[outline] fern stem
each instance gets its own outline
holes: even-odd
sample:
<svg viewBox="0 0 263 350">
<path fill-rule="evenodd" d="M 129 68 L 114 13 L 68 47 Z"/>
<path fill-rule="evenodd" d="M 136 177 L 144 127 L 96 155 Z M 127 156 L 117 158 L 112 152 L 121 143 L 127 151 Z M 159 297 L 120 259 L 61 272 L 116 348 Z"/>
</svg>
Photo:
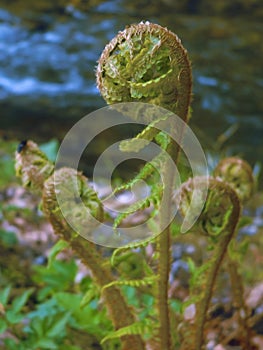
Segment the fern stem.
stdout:
<svg viewBox="0 0 263 350">
<path fill-rule="evenodd" d="M 212 255 L 206 263 L 206 268 L 199 276 L 192 287 L 191 296 L 194 300 L 196 312 L 193 322 L 185 321 L 183 332 L 184 332 L 184 338 L 180 350 L 199 350 L 203 349 L 204 335 L 204 331 L 208 309 L 212 296 L 216 278 L 218 274 L 219 269 L 226 254 L 229 243 L 234 236 L 240 213 L 240 201 L 235 191 L 227 184 L 219 180 L 212 178 L 208 178 L 208 194 L 203 211 L 196 224 L 198 233 L 202 232 L 209 236 L 210 243 L 212 243 L 213 249 Z M 192 180 L 189 180 L 184 186 L 186 192 L 183 196 L 192 192 Z M 202 181 L 207 180 L 200 178 L 196 183 L 202 189 Z"/>
<path fill-rule="evenodd" d="M 160 235 L 158 239 L 158 247 L 160 255 L 159 262 L 159 278 L 158 291 L 159 295 L 158 300 L 158 304 L 160 321 L 159 336 L 161 349 L 170 350 L 172 346 L 171 339 L 170 320 L 169 313 L 170 315 L 168 300 L 168 296 L 169 278 L 171 262 L 171 246 L 170 239 L 171 241 L 170 224 L 169 224 Z M 160 209 L 160 219 L 161 227 L 172 220 L 170 220 L 172 214 L 171 209 L 172 199 L 171 195 L 173 191 L 175 172 L 169 161 L 167 160 L 164 165 L 164 185 L 162 206 Z M 171 142 L 168 147 L 167 152 L 176 162 L 179 154 L 179 148 L 175 144 Z"/>
<path fill-rule="evenodd" d="M 161 349 L 167 350 L 171 349 L 171 344 L 170 321 L 169 317 L 168 294 L 168 280 L 169 276 L 170 254 L 170 229 L 168 226 L 161 234 L 158 242 L 160 251 L 160 256 L 159 269 L 159 295 L 158 302 L 160 322 L 159 333 L 160 343 Z"/>
<path fill-rule="evenodd" d="M 206 320 L 207 312 L 213 292 L 214 287 L 216 278 L 227 249 L 227 247 L 234 233 L 234 230 L 230 231 L 228 236 L 218 247 L 211 261 L 211 267 L 207 275 L 206 282 L 203 288 L 205 289 L 204 294 L 202 298 L 200 303 L 198 304 L 196 316 L 195 327 L 195 337 L 194 343 L 195 345 L 194 350 L 200 350 L 202 349 L 204 334 L 204 329 Z M 190 350 L 189 348 L 186 349 Z"/>
<path fill-rule="evenodd" d="M 66 221 L 57 202 L 53 175 L 44 183 L 43 196 L 43 209 L 47 217 L 53 226 L 54 232 L 70 243 L 71 247 L 80 257 L 82 261 L 91 271 L 95 283 L 101 288 L 113 282 L 114 280 L 110 270 L 104 263 L 102 256 L 98 253 L 94 244 L 77 235 Z M 102 293 L 104 297 L 106 306 L 110 317 L 116 330 L 123 327 L 131 325 L 135 322 L 135 318 L 125 301 L 119 289 L 114 285 L 108 288 L 103 289 Z M 144 343 L 139 335 L 129 335 L 121 337 L 122 347 L 123 350 L 144 350 Z M 58 181 L 69 183 L 69 178 L 72 173 L 72 169 L 63 168 L 57 172 L 56 181 Z M 83 180 L 84 184 L 87 179 L 83 176 L 79 174 L 78 176 Z"/>
<path fill-rule="evenodd" d="M 249 316 L 247 307 L 244 300 L 244 287 L 242 282 L 242 278 L 238 270 L 238 266 L 237 262 L 232 259 L 228 253 L 227 258 L 227 268 L 230 275 L 231 285 L 232 285 L 233 301 L 234 307 L 238 314 L 238 318 L 239 324 L 241 328 L 240 334 L 242 345 L 243 350 L 249 350 L 253 348 L 253 347 L 250 341 L 251 337 L 251 331 L 248 325 L 247 321 Z"/>
<path fill-rule="evenodd" d="M 103 97 L 109 104 L 121 102 L 132 102 L 137 101 L 158 105 L 175 113 L 187 123 L 191 94 L 191 70 L 187 53 L 178 37 L 167 29 L 155 24 L 146 22 L 131 26 L 118 34 L 105 48 L 100 58 L 97 70 L 97 84 Z M 163 230 L 158 239 L 158 244 L 160 256 L 159 265 L 159 283 L 158 308 L 160 320 L 159 337 L 161 350 L 170 350 L 172 346 L 171 341 L 168 299 L 168 286 L 170 267 L 170 226 L 166 224 L 170 222 L 171 212 L 171 195 L 173 191 L 174 171 L 168 161 L 164 161 L 164 188 L 162 204 L 160 211 L 160 223 Z M 167 152 L 176 163 L 179 152 L 179 147 L 170 141 Z M 155 136 L 153 128 L 146 128 L 151 137 Z M 171 125 L 171 131 L 176 129 L 176 125 Z M 131 117 L 137 119 L 133 112 Z"/>
</svg>

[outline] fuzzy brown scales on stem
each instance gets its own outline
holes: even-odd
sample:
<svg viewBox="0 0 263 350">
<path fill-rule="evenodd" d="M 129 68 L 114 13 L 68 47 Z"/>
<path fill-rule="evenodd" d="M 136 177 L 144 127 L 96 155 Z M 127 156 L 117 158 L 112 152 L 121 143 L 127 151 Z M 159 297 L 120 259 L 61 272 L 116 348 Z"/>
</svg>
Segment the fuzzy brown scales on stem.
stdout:
<svg viewBox="0 0 263 350">
<path fill-rule="evenodd" d="M 99 60 L 97 71 L 97 84 L 102 95 L 108 104 L 115 104 L 114 108 L 136 120 L 139 115 L 145 115 L 144 107 L 140 105 L 136 111 L 134 106 L 131 113 L 126 109 L 122 111 L 122 103 L 118 107 L 118 102 L 141 102 L 160 106 L 175 113 L 186 122 L 188 122 L 192 83 L 191 68 L 187 53 L 178 37 L 167 29 L 155 24 L 147 22 L 129 26 L 115 37 L 105 48 Z M 171 340 L 168 298 L 168 281 L 171 258 L 170 245 L 170 226 L 165 227 L 158 240 L 158 249 L 160 254 L 159 269 L 158 305 L 160 322 L 159 337 L 160 341 L 159 347 L 163 350 L 171 349 Z M 171 206 L 171 194 L 173 189 L 174 171 L 166 161 L 163 165 L 165 174 L 164 183 L 163 205 L 160 209 L 160 220 L 161 224 L 169 222 Z M 179 147 L 171 141 L 166 151 L 177 163 Z M 150 123 L 160 116 L 155 116 L 154 108 L 152 113 L 148 113 L 145 118 Z M 170 127 L 171 131 L 176 131 L 176 127 L 173 123 Z"/>
<path fill-rule="evenodd" d="M 87 209 L 92 211 L 97 220 L 102 220 L 103 217 L 102 208 L 96 195 L 91 188 L 88 187 L 87 180 L 82 174 L 78 173 L 73 169 L 67 168 L 63 168 L 53 173 L 55 174 L 45 181 L 44 185 L 42 198 L 43 202 L 43 210 L 54 229 L 55 233 L 65 240 L 69 242 L 73 250 L 81 257 L 82 261 L 91 271 L 95 283 L 102 288 L 114 281 L 110 270 L 105 265 L 104 260 L 97 250 L 95 245 L 89 241 L 79 236 L 72 228 L 65 219 L 60 206 L 57 201 L 56 191 L 59 189 L 67 193 L 69 188 L 75 183 L 76 176 L 81 189 L 80 198 L 87 205 Z M 136 321 L 131 311 L 125 302 L 120 290 L 117 287 L 113 286 L 103 290 L 103 297 L 111 319 L 116 330 L 129 325 Z M 123 350 L 127 349 L 136 350 L 143 350 L 144 346 L 143 342 L 139 336 L 135 335 L 121 337 Z M 72 203 L 72 198 L 64 195 L 64 207 L 73 212 L 78 218 L 83 214 L 78 211 L 76 203 Z M 94 222 L 92 222 L 91 229 L 94 229 Z M 92 196 L 92 201 L 89 200 Z M 88 221 L 86 224 L 89 225 Z"/>
<path fill-rule="evenodd" d="M 103 208 L 95 192 L 88 184 L 87 178 L 80 173 L 73 169 L 67 168 L 62 168 L 54 172 L 54 166 L 33 141 L 27 141 L 19 149 L 16 154 L 16 171 L 18 176 L 22 178 L 23 185 L 42 195 L 42 207 L 45 214 L 52 225 L 54 232 L 69 243 L 73 249 L 81 258 L 83 262 L 92 272 L 94 280 L 100 288 L 114 281 L 111 271 L 105 266 L 103 259 L 97 250 L 94 244 L 86 240 L 78 235 L 67 222 L 63 214 L 64 213 L 68 214 L 80 221 L 86 219 L 85 225 L 91 230 L 103 220 Z M 135 322 L 134 315 L 126 303 L 120 291 L 115 285 L 103 290 L 103 294 L 104 300 L 115 329 L 118 329 L 131 324 Z M 144 350 L 144 344 L 140 336 L 134 335 L 129 336 L 123 336 L 121 339 L 123 350 Z M 61 207 L 57 200 L 58 191 L 62 194 Z M 78 205 L 80 200 L 85 206 L 85 210 Z M 85 213 L 91 213 L 92 215 L 85 215 Z M 78 195 L 76 198 L 72 193 Z"/>
<path fill-rule="evenodd" d="M 214 171 L 214 175 L 226 182 L 235 190 L 241 202 L 242 203 L 250 199 L 253 193 L 255 187 L 255 183 L 251 166 L 245 161 L 236 157 L 229 157 L 221 160 Z M 243 349 L 249 350 L 254 348 L 251 342 L 251 330 L 248 323 L 249 312 L 244 299 L 244 291 L 243 280 L 239 268 L 239 263 L 228 254 L 227 259 L 227 269 L 229 273 L 232 287 L 233 303 L 236 310 L 238 322 L 239 322 L 239 336 Z"/>
<path fill-rule="evenodd" d="M 191 297 L 195 300 L 194 304 L 195 308 L 195 315 L 193 319 L 185 321 L 182 326 L 182 344 L 180 350 L 201 350 L 204 342 L 204 331 L 209 304 L 211 299 L 217 275 L 222 262 L 227 253 L 227 248 L 234 235 L 239 218 L 240 212 L 240 202 L 238 196 L 231 186 L 218 179 L 212 178 L 208 178 L 202 178 L 190 179 L 182 186 L 181 197 L 180 199 L 181 203 L 182 216 L 186 215 L 187 211 L 190 206 L 195 207 L 195 203 L 191 203 L 192 195 L 194 188 L 198 187 L 201 201 L 203 196 L 203 189 L 205 192 L 208 183 L 208 192 L 206 201 L 202 212 L 191 230 L 197 233 L 202 233 L 206 235 L 213 247 L 212 253 L 205 265 L 205 268 L 196 280 L 191 293 Z M 199 204 L 200 198 L 195 199 Z"/>
</svg>

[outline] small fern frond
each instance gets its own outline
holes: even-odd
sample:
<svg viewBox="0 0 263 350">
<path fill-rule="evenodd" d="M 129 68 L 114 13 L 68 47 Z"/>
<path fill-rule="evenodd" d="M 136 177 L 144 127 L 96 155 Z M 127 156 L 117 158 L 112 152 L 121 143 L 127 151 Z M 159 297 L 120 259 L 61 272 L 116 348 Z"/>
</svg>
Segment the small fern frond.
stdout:
<svg viewBox="0 0 263 350">
<path fill-rule="evenodd" d="M 120 150 L 123 152 L 138 152 L 149 144 L 160 132 L 161 127 L 158 128 L 158 123 L 163 121 L 167 119 L 167 115 L 166 117 L 165 115 L 159 118 L 158 118 L 147 125 L 145 129 L 134 138 L 127 140 L 122 141 L 120 144 Z"/>
<path fill-rule="evenodd" d="M 101 340 L 101 344 L 102 344 L 109 340 L 119 338 L 123 336 L 129 335 L 133 335 L 138 334 L 136 335 L 146 336 L 152 334 L 153 322 L 149 320 L 145 319 L 145 320 L 140 322 L 136 322 L 130 325 L 111 332 L 105 337 Z"/>
<path fill-rule="evenodd" d="M 155 236 L 151 236 L 143 240 L 141 240 L 137 242 L 132 242 L 126 245 L 119 248 L 115 249 L 111 257 L 111 265 L 114 266 L 115 264 L 115 262 L 116 256 L 120 254 L 120 253 L 124 253 L 125 251 L 139 248 L 143 248 L 145 247 L 156 240 L 156 238 Z"/>
<path fill-rule="evenodd" d="M 138 181 L 143 180 L 144 180 L 150 176 L 154 171 L 155 170 L 153 165 L 151 164 L 153 163 L 146 163 L 142 168 L 138 174 L 132 179 L 130 181 L 115 188 L 113 192 L 110 196 L 115 195 L 123 191 L 129 191 Z"/>
<path fill-rule="evenodd" d="M 102 292 L 105 289 L 110 287 L 114 285 L 123 286 L 137 287 L 141 287 L 153 284 L 156 280 L 158 277 L 158 275 L 151 275 L 153 276 L 143 278 L 143 279 L 125 280 L 117 280 L 110 283 L 106 285 L 102 288 Z"/>
<path fill-rule="evenodd" d="M 122 221 L 130 215 L 140 210 L 143 210 L 150 207 L 152 205 L 157 208 L 159 204 L 161 199 L 162 191 L 162 186 L 157 185 L 153 187 L 151 195 L 130 205 L 126 212 L 125 211 L 119 214 L 115 219 L 113 225 L 113 230 L 117 230 L 118 226 L 120 225 Z M 153 214 L 149 215 L 152 216 L 152 215 Z"/>
<path fill-rule="evenodd" d="M 144 148 L 149 144 L 156 134 L 157 131 L 158 133 L 158 130 L 154 129 L 152 129 L 151 136 L 149 134 L 150 140 L 143 138 L 145 139 L 137 138 L 137 137 L 130 139 L 121 141 L 119 147 L 122 152 L 138 152 Z"/>
<path fill-rule="evenodd" d="M 48 267 L 50 267 L 56 258 L 57 255 L 62 251 L 70 246 L 70 244 L 66 241 L 62 239 L 56 242 L 56 243 L 51 249 L 48 256 Z"/>
<path fill-rule="evenodd" d="M 163 132 L 159 132 L 155 137 L 155 141 L 160 145 L 163 150 L 167 149 L 168 146 L 171 140 L 169 135 L 167 133 Z"/>
<path fill-rule="evenodd" d="M 140 170 L 138 174 L 128 182 L 119 186 L 115 188 L 111 196 L 123 191 L 129 191 L 137 182 L 141 180 L 145 180 L 151 176 L 154 172 L 159 167 L 161 162 L 160 155 L 156 156 L 151 162 L 146 163 Z"/>
<path fill-rule="evenodd" d="M 80 304 L 80 307 L 83 308 L 87 305 L 94 299 L 99 297 L 101 293 L 101 289 L 94 283 L 92 283 L 88 290 L 83 297 Z"/>
</svg>

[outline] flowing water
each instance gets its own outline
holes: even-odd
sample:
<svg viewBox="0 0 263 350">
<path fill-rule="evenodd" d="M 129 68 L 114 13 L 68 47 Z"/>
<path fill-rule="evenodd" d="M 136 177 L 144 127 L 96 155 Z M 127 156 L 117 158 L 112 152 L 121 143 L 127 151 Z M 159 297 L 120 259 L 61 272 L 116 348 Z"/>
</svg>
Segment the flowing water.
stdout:
<svg viewBox="0 0 263 350">
<path fill-rule="evenodd" d="M 18 0 L 2 6 L 0 10 L 0 128 L 2 133 L 12 135 L 19 139 L 47 140 L 53 137 L 61 138 L 74 123 L 87 113 L 105 105 L 96 87 L 95 80 L 95 71 L 96 63 L 106 43 L 128 24 L 148 20 L 167 27 L 178 34 L 189 53 L 193 68 L 194 83 L 193 92 L 193 112 L 191 124 L 205 148 L 218 151 L 222 137 L 216 142 L 217 138 L 230 127 L 229 136 L 224 144 L 227 154 L 237 154 L 243 156 L 253 164 L 257 161 L 262 161 L 263 145 L 263 100 L 262 96 L 263 80 L 263 68 L 262 64 L 263 50 L 263 23 L 253 17 L 246 16 L 222 17 L 188 14 L 180 15 L 166 2 L 133 1 L 119 0 L 102 2 L 93 0 L 82 9 L 76 9 L 72 5 L 64 6 L 46 1 L 35 2 L 31 0 L 22 2 Z"/>
</svg>

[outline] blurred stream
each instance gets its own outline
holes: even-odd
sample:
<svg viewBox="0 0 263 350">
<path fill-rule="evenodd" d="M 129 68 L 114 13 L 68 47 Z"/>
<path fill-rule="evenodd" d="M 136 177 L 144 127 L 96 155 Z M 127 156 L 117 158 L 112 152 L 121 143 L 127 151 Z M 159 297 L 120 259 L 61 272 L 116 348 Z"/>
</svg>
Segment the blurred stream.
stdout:
<svg viewBox="0 0 263 350">
<path fill-rule="evenodd" d="M 234 124 L 237 130 L 226 142 L 227 154 L 238 154 L 247 159 L 252 165 L 257 161 L 262 161 L 263 145 L 263 100 L 262 96 L 263 78 L 262 58 L 263 54 L 263 30 L 262 21 L 252 16 L 237 15 L 232 17 L 206 16 L 198 14 L 187 14 L 181 15 L 174 10 L 171 4 L 167 3 L 120 0 L 102 2 L 93 0 L 82 10 L 76 8 L 72 5 L 54 4 L 48 1 L 35 3 L 31 0 L 23 2 L 19 1 L 4 2 L 0 7 L 0 132 L 19 139 L 32 138 L 37 141 L 46 141 L 53 137 L 62 139 L 64 135 L 75 122 L 88 113 L 105 105 L 96 87 L 95 80 L 95 71 L 96 63 L 106 43 L 128 24 L 148 20 L 167 27 L 178 35 L 187 49 L 193 66 L 194 86 L 193 114 L 191 125 L 205 148 L 213 149 L 216 138 Z"/>
</svg>

